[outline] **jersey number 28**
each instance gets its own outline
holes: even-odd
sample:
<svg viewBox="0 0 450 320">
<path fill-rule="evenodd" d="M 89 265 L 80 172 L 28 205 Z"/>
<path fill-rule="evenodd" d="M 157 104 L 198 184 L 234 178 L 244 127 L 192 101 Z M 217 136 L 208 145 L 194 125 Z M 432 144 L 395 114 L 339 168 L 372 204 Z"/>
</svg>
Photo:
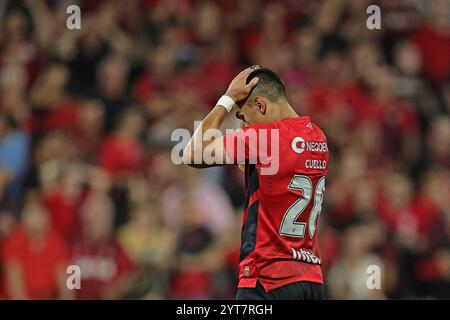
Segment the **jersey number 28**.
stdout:
<svg viewBox="0 0 450 320">
<path fill-rule="evenodd" d="M 325 177 L 322 177 L 317 183 L 314 196 L 314 204 L 310 214 L 308 224 L 303 222 L 296 222 L 298 218 L 304 211 L 310 201 L 312 196 L 313 184 L 309 177 L 301 175 L 295 175 L 292 179 L 287 189 L 296 190 L 300 190 L 303 192 L 303 196 L 293 203 L 287 210 L 283 217 L 280 227 L 279 234 L 287 236 L 303 238 L 307 227 L 310 238 L 312 239 L 316 230 L 317 219 L 321 211 L 324 192 L 325 190 Z"/>
</svg>

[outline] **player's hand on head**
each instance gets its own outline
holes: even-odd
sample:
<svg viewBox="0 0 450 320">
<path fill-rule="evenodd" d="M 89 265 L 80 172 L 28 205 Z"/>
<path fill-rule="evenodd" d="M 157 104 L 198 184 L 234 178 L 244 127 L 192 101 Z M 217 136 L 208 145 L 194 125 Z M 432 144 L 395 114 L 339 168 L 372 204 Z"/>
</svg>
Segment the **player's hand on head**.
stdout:
<svg viewBox="0 0 450 320">
<path fill-rule="evenodd" d="M 231 82 L 225 94 L 233 99 L 237 103 L 238 103 L 247 98 L 251 91 L 257 84 L 259 80 L 257 77 L 253 79 L 247 84 L 246 81 L 249 75 L 254 71 L 262 67 L 257 65 L 245 69 L 238 74 Z"/>
</svg>

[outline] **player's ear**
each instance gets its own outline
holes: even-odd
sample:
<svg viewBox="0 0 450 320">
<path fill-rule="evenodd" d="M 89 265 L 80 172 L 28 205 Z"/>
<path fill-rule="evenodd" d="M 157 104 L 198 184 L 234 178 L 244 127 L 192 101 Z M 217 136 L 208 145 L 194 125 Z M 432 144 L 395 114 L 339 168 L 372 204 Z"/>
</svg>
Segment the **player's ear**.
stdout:
<svg viewBox="0 0 450 320">
<path fill-rule="evenodd" d="M 266 107 L 267 107 L 265 100 L 260 97 L 255 97 L 254 102 L 254 104 L 256 108 L 260 113 L 264 115 L 266 111 Z"/>
</svg>

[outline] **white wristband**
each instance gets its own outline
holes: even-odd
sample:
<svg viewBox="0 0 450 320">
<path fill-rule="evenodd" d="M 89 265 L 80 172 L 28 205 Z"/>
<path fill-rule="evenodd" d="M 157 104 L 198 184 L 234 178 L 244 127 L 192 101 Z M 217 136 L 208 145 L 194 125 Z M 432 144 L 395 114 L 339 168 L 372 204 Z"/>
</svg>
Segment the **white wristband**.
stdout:
<svg viewBox="0 0 450 320">
<path fill-rule="evenodd" d="M 224 95 L 218 100 L 219 101 L 215 104 L 222 106 L 226 108 L 229 113 L 235 104 L 235 102 L 231 97 Z"/>
</svg>

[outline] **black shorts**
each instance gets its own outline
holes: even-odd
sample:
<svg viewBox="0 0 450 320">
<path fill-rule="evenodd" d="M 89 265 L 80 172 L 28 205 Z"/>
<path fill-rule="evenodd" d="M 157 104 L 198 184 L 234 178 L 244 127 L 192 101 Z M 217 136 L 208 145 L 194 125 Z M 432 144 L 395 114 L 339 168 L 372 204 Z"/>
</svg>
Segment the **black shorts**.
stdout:
<svg viewBox="0 0 450 320">
<path fill-rule="evenodd" d="M 317 283 L 307 282 L 303 281 L 289 284 L 285 286 L 266 292 L 262 285 L 258 281 L 255 288 L 238 288 L 236 299 L 239 300 L 325 300 L 324 285 Z"/>
</svg>

